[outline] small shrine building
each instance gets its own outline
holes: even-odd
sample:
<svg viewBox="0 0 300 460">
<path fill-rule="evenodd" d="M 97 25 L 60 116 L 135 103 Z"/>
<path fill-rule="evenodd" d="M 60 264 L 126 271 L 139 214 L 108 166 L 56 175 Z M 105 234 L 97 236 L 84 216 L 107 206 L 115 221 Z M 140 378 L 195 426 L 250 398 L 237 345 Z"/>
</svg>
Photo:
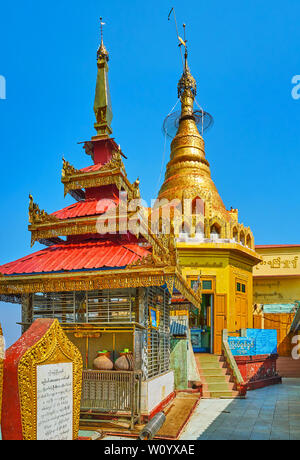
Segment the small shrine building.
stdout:
<svg viewBox="0 0 300 460">
<path fill-rule="evenodd" d="M 174 288 L 196 308 L 201 308 L 201 294 L 192 290 L 185 280 L 179 268 L 174 240 L 168 235 L 157 235 L 152 232 L 141 204 L 138 180 L 132 183 L 128 179 L 123 161 L 126 157 L 113 137 L 111 128 L 112 112 L 108 84 L 108 66 L 109 56 L 102 39 L 97 54 L 97 78 L 94 107 L 96 136 L 83 143 L 84 150 L 91 157 L 92 165 L 78 170 L 63 158 L 62 180 L 65 195 L 69 193 L 75 199 L 73 204 L 50 214 L 40 208 L 30 195 L 29 210 L 29 228 L 32 246 L 37 241 L 47 248 L 0 266 L 0 297 L 2 301 L 21 303 L 22 307 L 22 331 L 26 331 L 36 318 L 57 318 L 70 339 L 81 351 L 84 363 L 82 405 L 82 414 L 96 415 L 100 412 L 119 413 L 130 418 L 131 426 L 143 416 L 147 418 L 174 395 L 174 376 L 170 366 L 170 301 Z M 106 356 L 106 369 L 94 370 L 96 356 L 101 353 Z M 116 361 L 121 355 L 126 357 L 124 367 L 115 369 Z M 129 210 L 128 205 L 133 199 L 137 203 L 135 210 Z"/>
</svg>

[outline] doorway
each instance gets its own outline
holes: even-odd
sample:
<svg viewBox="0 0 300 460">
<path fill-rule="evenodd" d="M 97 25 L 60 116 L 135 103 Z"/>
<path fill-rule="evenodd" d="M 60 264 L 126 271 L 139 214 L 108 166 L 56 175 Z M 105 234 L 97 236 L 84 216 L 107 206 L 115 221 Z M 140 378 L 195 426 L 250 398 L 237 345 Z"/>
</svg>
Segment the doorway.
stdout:
<svg viewBox="0 0 300 460">
<path fill-rule="evenodd" d="M 193 351 L 197 353 L 212 353 L 213 347 L 213 294 L 206 293 L 202 295 L 201 311 L 199 313 L 195 326 L 191 328 L 191 336 Z"/>
</svg>

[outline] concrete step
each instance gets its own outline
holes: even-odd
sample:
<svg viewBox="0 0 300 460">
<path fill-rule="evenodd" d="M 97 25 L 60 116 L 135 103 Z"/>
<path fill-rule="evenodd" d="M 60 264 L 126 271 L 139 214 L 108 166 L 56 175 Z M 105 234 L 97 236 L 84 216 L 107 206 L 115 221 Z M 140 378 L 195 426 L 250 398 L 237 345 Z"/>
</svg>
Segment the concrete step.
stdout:
<svg viewBox="0 0 300 460">
<path fill-rule="evenodd" d="M 231 374 L 228 369 L 227 364 L 223 356 L 207 354 L 197 354 L 195 355 L 202 385 L 203 398 L 232 398 L 239 397 L 239 392 L 235 390 L 235 384 L 232 380 Z"/>
<path fill-rule="evenodd" d="M 199 361 L 200 363 L 207 362 L 219 362 L 219 361 L 224 359 L 222 356 L 210 354 L 204 354 L 198 353 L 200 354 L 195 354 L 196 361 Z"/>
<path fill-rule="evenodd" d="M 219 362 L 202 362 L 198 364 L 198 367 L 202 369 L 218 369 L 224 367 L 225 367 L 225 363 Z"/>
<path fill-rule="evenodd" d="M 240 396 L 238 391 L 213 391 L 211 392 L 203 392 L 203 398 L 213 398 L 220 399 L 218 398 L 232 399 Z"/>
<path fill-rule="evenodd" d="M 203 391 L 212 392 L 225 392 L 234 390 L 234 383 L 220 382 L 216 382 L 218 383 L 203 383 Z"/>
<path fill-rule="evenodd" d="M 231 375 L 227 375 L 221 374 L 223 375 L 203 375 L 203 379 L 205 379 L 205 382 L 208 383 L 217 383 L 226 381 L 226 382 L 230 383 L 231 377 Z"/>
<path fill-rule="evenodd" d="M 220 367 L 219 369 L 215 368 L 201 369 L 200 367 L 198 368 L 200 375 L 207 376 L 215 376 L 213 375 L 220 376 L 227 376 L 231 374 L 227 368 L 222 368 Z"/>
</svg>

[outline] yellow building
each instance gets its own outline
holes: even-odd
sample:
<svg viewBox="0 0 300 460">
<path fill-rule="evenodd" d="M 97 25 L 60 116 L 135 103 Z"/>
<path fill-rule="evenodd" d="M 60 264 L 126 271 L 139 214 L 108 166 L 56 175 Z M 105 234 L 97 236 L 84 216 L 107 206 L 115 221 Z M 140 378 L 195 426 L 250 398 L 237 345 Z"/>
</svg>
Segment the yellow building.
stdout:
<svg viewBox="0 0 300 460">
<path fill-rule="evenodd" d="M 262 256 L 262 261 L 255 267 L 253 275 L 254 277 L 253 283 L 254 287 L 253 294 L 254 303 L 268 305 L 268 304 L 291 305 L 300 300 L 300 245 L 258 245 L 255 250 Z"/>
<path fill-rule="evenodd" d="M 209 342 L 209 350 L 216 354 L 221 354 L 222 329 L 227 329 L 232 332 L 247 327 L 253 327 L 252 304 L 253 267 L 262 259 L 255 251 L 253 234 L 249 228 L 238 222 L 238 213 L 236 209 L 227 210 L 211 177 L 210 167 L 205 155 L 204 141 L 198 130 L 194 109 L 194 101 L 196 94 L 196 83 L 188 67 L 186 51 L 183 74 L 178 84 L 178 96 L 181 101 L 181 113 L 177 133 L 172 141 L 170 159 L 166 169 L 165 179 L 158 196 L 159 201 L 175 202 L 175 207 L 185 209 L 187 203 L 191 203 L 191 219 L 188 226 L 180 229 L 174 224 L 174 231 L 177 236 L 177 248 L 181 267 L 184 275 L 192 286 L 195 284 L 202 289 L 202 313 L 193 324 L 201 327 Z"/>
<path fill-rule="evenodd" d="M 254 326 L 259 328 L 272 329 L 277 329 L 278 352 L 279 356 L 286 357 L 291 357 L 292 349 L 298 343 L 294 341 L 293 336 L 298 334 L 297 329 L 299 328 L 295 323 L 293 332 L 291 326 L 294 320 L 298 322 L 295 314 L 300 303 L 300 245 L 258 245 L 255 250 L 262 256 L 262 261 L 254 269 L 253 277 Z"/>
</svg>

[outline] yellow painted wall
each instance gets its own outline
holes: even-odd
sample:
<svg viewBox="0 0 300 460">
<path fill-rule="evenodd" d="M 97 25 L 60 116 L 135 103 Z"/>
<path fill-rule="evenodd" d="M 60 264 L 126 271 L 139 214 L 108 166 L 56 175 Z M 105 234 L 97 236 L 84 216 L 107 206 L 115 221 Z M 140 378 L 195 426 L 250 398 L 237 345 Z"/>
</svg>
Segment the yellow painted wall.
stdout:
<svg viewBox="0 0 300 460">
<path fill-rule="evenodd" d="M 256 250 L 261 256 L 262 260 L 254 269 L 254 276 L 278 276 L 295 276 L 300 277 L 300 245 L 289 246 L 265 246 L 257 247 Z"/>
<path fill-rule="evenodd" d="M 253 303 L 260 304 L 287 303 L 293 303 L 297 300 L 300 300 L 300 246 L 281 246 L 257 247 L 257 251 L 262 257 L 262 262 L 254 268 L 253 291 Z"/>
<path fill-rule="evenodd" d="M 238 254 L 227 245 L 224 250 L 220 250 L 216 244 L 216 248 L 206 248 L 200 245 L 192 245 L 180 243 L 177 248 L 182 271 L 185 278 L 192 277 L 197 278 L 201 271 L 201 277 L 215 277 L 215 294 L 227 294 L 226 318 L 227 320 L 227 330 L 234 331 L 240 327 L 236 317 L 237 297 L 242 295 L 237 293 L 236 288 L 237 281 L 246 284 L 246 292 L 243 296 L 247 304 L 246 319 L 245 327 L 253 327 L 252 301 L 253 297 L 253 281 L 252 274 L 253 260 L 250 260 L 247 253 L 243 254 Z"/>
</svg>

